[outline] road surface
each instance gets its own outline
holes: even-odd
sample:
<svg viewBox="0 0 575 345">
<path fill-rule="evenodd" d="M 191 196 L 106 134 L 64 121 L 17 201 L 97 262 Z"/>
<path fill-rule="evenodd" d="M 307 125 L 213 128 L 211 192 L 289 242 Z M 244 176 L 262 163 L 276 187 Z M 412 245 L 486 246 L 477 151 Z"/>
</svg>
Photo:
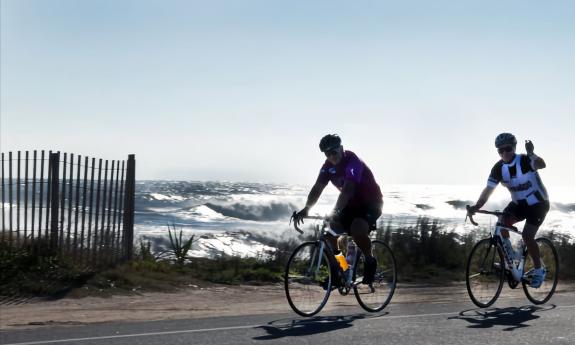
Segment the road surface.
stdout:
<svg viewBox="0 0 575 345">
<path fill-rule="evenodd" d="M 221 345 L 232 344 L 348 344 L 536 344 L 575 344 L 575 292 L 566 292 L 554 296 L 549 303 L 541 306 L 533 306 L 524 298 L 502 298 L 491 308 L 479 309 L 469 302 L 444 302 L 392 303 L 382 313 L 372 314 L 363 312 L 358 306 L 348 306 L 329 310 L 311 318 L 301 318 L 292 313 L 250 315 L 141 322 L 113 322 L 75 326 L 53 326 L 33 329 L 0 331 L 0 343 L 6 345 L 59 344 L 103 345 L 128 344 L 150 345 L 191 344 Z"/>
</svg>

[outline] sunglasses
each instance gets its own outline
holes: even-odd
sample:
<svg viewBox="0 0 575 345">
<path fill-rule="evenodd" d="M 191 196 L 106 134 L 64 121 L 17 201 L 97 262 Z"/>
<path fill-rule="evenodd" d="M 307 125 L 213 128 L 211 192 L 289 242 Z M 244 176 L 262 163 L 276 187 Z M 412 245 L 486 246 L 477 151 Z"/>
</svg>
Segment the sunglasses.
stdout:
<svg viewBox="0 0 575 345">
<path fill-rule="evenodd" d="M 514 147 L 512 146 L 504 146 L 506 147 L 501 147 L 497 149 L 498 153 L 510 152 L 513 151 Z"/>
<path fill-rule="evenodd" d="M 334 149 L 326 151 L 325 152 L 326 157 L 337 155 L 339 152 L 339 150 L 337 149 Z"/>
</svg>

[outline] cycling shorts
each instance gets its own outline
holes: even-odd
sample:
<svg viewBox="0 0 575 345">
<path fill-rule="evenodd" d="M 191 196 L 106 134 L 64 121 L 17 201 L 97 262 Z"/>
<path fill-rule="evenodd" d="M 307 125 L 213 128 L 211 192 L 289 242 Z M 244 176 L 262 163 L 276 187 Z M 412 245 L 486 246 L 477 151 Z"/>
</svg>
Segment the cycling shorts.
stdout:
<svg viewBox="0 0 575 345">
<path fill-rule="evenodd" d="M 347 206 L 341 211 L 339 219 L 339 223 L 343 226 L 343 229 L 331 229 L 330 232 L 335 235 L 340 235 L 344 233 L 350 234 L 350 230 L 352 222 L 357 218 L 363 219 L 368 223 L 370 231 L 376 229 L 376 223 L 377 219 L 381 216 L 382 210 L 383 202 L 374 202 L 363 206 L 354 206 L 356 205 Z"/>
<path fill-rule="evenodd" d="M 530 206 L 526 203 L 522 202 L 518 203 L 512 202 L 504 209 L 504 212 L 510 214 L 519 221 L 526 220 L 526 223 L 539 227 L 543 222 L 550 208 L 549 201 L 542 201 Z"/>
</svg>

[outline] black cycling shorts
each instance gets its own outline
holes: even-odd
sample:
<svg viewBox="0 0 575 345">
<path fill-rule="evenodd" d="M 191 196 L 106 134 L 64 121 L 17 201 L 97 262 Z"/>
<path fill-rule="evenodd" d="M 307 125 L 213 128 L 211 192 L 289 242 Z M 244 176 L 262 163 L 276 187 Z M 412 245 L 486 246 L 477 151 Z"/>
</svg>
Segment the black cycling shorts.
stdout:
<svg viewBox="0 0 575 345">
<path fill-rule="evenodd" d="M 381 216 L 382 210 L 383 202 L 375 202 L 362 206 L 357 206 L 353 205 L 345 207 L 341 212 L 339 219 L 339 223 L 343 226 L 345 232 L 350 236 L 350 230 L 352 222 L 357 218 L 360 218 L 366 220 L 370 228 L 370 230 L 374 230 L 376 227 L 376 223 L 377 219 Z M 332 229 L 332 233 L 341 234 L 344 232 L 339 229 Z"/>
<path fill-rule="evenodd" d="M 548 201 L 544 201 L 530 206 L 525 203 L 520 203 L 510 202 L 503 212 L 510 214 L 519 221 L 526 220 L 526 223 L 539 227 L 543 222 L 550 208 L 550 205 Z"/>
</svg>

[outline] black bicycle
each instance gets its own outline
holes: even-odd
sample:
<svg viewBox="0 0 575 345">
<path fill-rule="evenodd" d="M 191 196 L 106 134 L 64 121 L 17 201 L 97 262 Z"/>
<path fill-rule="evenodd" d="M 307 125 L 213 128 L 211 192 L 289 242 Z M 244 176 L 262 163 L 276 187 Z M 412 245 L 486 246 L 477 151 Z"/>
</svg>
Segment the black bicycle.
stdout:
<svg viewBox="0 0 575 345">
<path fill-rule="evenodd" d="M 364 257 L 358 248 L 353 256 L 353 251 L 356 247 L 350 235 L 345 255 L 350 258 L 349 267 L 346 271 L 338 264 L 333 251 L 326 238 L 326 234 L 329 227 L 329 217 L 308 216 L 307 219 L 322 220 L 322 225 L 314 227 L 316 240 L 303 243 L 296 248 L 288 260 L 284 276 L 284 284 L 287 300 L 292 309 L 299 315 L 308 317 L 317 314 L 325 305 L 329 298 L 331 291 L 337 289 L 341 295 L 347 295 L 353 290 L 358 302 L 362 308 L 370 312 L 378 312 L 387 306 L 393 296 L 397 281 L 397 272 L 395 259 L 390 247 L 380 240 L 372 240 L 372 254 L 377 260 L 377 266 L 375 278 L 372 284 L 362 284 L 364 272 Z M 294 222 L 294 228 L 300 233 L 304 233 Z M 295 211 L 290 220 L 295 217 Z"/>
<path fill-rule="evenodd" d="M 500 295 L 505 279 L 513 290 L 521 283 L 527 298 L 534 304 L 542 304 L 547 302 L 552 296 L 557 286 L 559 269 L 559 261 L 557 252 L 551 241 L 545 238 L 537 238 L 536 241 L 539 247 L 541 261 L 546 273 L 545 279 L 541 286 L 537 288 L 531 287 L 531 279 L 529 272 L 534 266 L 531 257 L 527 255 L 527 248 L 523 245 L 518 256 L 505 250 L 501 235 L 501 230 L 506 230 L 513 233 L 521 235 L 520 231 L 513 226 L 508 227 L 497 224 L 491 231 L 490 237 L 481 240 L 475 244 L 468 258 L 466 272 L 466 284 L 469 295 L 474 304 L 482 308 L 488 307 L 494 303 Z M 473 213 L 477 213 L 501 216 L 506 213 L 478 210 Z M 472 224 L 479 225 L 472 219 L 473 215 L 468 204 L 468 216 Z"/>
</svg>

